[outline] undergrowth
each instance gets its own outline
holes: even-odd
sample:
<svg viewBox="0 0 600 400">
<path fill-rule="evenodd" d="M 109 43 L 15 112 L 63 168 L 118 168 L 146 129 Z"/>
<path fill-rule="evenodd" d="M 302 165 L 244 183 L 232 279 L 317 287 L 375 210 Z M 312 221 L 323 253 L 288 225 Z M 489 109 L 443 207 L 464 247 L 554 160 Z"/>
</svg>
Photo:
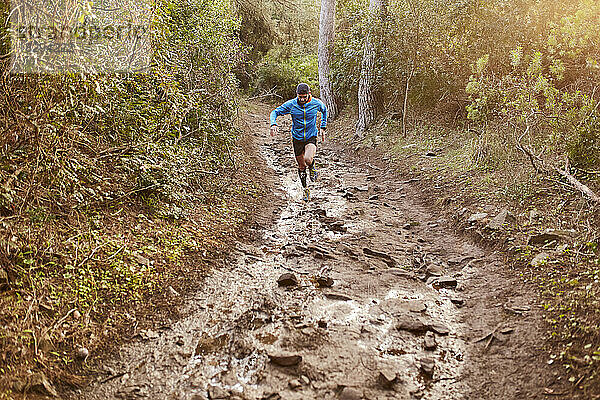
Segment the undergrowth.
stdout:
<svg viewBox="0 0 600 400">
<path fill-rule="evenodd" d="M 167 1 L 156 3 L 157 28 L 153 31 L 154 61 L 149 71 L 106 74 L 79 73 L 66 71 L 58 73 L 11 73 L 9 64 L 3 56 L 0 96 L 0 183 L 0 358 L 0 398 L 16 396 L 16 392 L 29 390 L 25 383 L 32 373 L 43 372 L 52 383 L 81 384 L 76 374 L 87 359 L 77 359 L 77 349 L 85 347 L 93 359 L 119 327 L 137 325 L 128 311 L 143 305 L 145 300 L 164 292 L 169 284 L 184 289 L 186 279 L 197 278 L 223 247 L 227 234 L 243 220 L 246 211 L 231 204 L 240 193 L 231 183 L 237 164 L 233 148 L 238 136 L 234 126 L 236 85 L 232 70 L 240 60 L 239 42 L 234 37 L 239 24 L 229 1 L 190 0 L 174 3 Z"/>
</svg>

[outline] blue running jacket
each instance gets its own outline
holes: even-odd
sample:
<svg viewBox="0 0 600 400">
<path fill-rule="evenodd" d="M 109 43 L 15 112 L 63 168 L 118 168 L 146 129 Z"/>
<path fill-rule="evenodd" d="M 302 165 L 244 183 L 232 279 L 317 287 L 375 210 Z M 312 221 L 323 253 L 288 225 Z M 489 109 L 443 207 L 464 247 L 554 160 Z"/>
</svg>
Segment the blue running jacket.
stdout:
<svg viewBox="0 0 600 400">
<path fill-rule="evenodd" d="M 284 103 L 272 111 L 270 115 L 270 122 L 271 126 L 276 125 L 276 117 L 284 115 L 291 114 L 292 120 L 292 135 L 294 139 L 304 141 L 317 136 L 318 132 L 316 125 L 317 114 L 321 111 L 321 128 L 326 128 L 327 122 L 327 110 L 323 102 L 316 98 L 311 98 L 311 100 L 303 106 L 298 103 L 297 98 L 292 99 Z"/>
</svg>

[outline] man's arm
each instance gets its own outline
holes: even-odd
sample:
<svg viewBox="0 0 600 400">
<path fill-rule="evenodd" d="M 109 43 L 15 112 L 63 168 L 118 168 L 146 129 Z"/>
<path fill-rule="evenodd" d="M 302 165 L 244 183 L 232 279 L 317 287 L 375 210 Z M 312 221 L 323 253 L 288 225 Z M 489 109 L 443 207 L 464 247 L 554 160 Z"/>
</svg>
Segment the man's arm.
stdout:
<svg viewBox="0 0 600 400">
<path fill-rule="evenodd" d="M 325 134 L 327 123 L 327 109 L 323 102 L 321 100 L 320 104 L 321 120 L 320 128 L 321 138 L 321 139 L 322 144 L 325 140 Z"/>
<path fill-rule="evenodd" d="M 289 101 L 281 105 L 275 109 L 270 113 L 270 132 L 271 136 L 275 136 L 278 132 L 278 126 L 276 122 L 277 117 L 283 115 L 289 114 L 291 111 L 291 102 Z"/>
</svg>

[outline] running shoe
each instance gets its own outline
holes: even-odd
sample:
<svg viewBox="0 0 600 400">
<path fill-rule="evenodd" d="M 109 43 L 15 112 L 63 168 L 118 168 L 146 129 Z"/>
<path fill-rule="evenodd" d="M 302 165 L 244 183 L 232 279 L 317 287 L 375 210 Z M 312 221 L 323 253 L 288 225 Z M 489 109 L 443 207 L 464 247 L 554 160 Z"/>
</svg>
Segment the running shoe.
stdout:
<svg viewBox="0 0 600 400">
<path fill-rule="evenodd" d="M 310 200 L 310 190 L 307 186 L 303 191 L 304 195 L 303 196 L 303 200 L 307 202 Z"/>
</svg>

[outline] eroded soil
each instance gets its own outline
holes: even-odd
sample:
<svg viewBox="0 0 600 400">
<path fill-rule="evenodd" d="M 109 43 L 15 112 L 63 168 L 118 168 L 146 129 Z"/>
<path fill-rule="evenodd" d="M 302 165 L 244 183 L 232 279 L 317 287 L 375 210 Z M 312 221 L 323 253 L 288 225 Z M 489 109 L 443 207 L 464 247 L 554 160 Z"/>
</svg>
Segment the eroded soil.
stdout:
<svg viewBox="0 0 600 400">
<path fill-rule="evenodd" d="M 363 159 L 331 142 L 321 146 L 318 153 L 319 179 L 312 185 L 312 200 L 303 203 L 288 137 L 268 138 L 267 108 L 259 105 L 244 117 L 255 135 L 257 147 L 273 178 L 266 176 L 263 184 L 272 185 L 276 198 L 256 213 L 274 211 L 274 224 L 257 229 L 254 240 L 238 244 L 228 267 L 214 270 L 187 301 L 180 321 L 158 323 L 155 329 L 141 331 L 104 365 L 104 371 L 90 391 L 80 394 L 81 399 L 170 399 L 239 398 L 248 399 L 512 399 L 561 398 L 563 388 L 542 350 L 544 329 L 531 287 L 526 286 L 503 263 L 501 254 L 490 253 L 453 232 L 449 223 L 423 207 L 411 183 L 400 180 L 383 160 Z M 280 286 L 277 279 L 286 272 L 297 277 L 297 285 Z"/>
</svg>

